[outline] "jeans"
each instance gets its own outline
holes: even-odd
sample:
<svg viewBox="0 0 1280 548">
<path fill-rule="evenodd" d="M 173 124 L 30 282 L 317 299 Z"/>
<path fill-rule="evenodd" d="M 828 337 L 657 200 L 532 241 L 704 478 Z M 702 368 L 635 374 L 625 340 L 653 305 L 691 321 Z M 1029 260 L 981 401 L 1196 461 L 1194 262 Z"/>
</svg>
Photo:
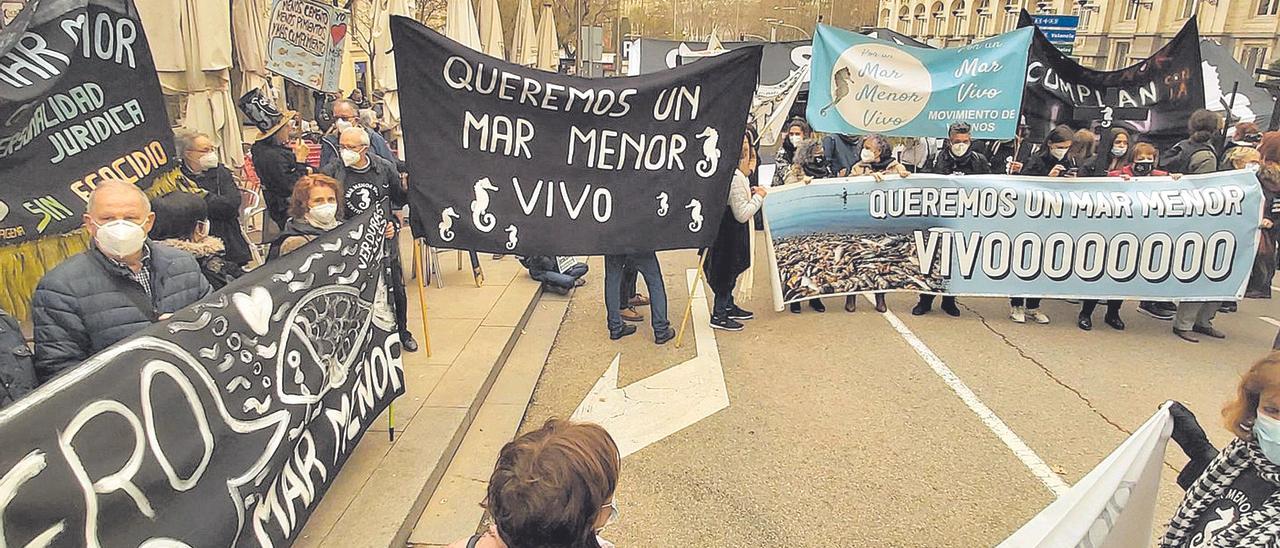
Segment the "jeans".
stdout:
<svg viewBox="0 0 1280 548">
<path fill-rule="evenodd" d="M 576 284 L 577 280 L 587 274 L 588 270 L 588 265 L 581 263 L 577 263 L 571 267 L 564 273 L 552 271 L 542 271 L 535 275 L 531 273 L 531 277 L 535 280 L 541 282 L 545 285 L 567 289 L 572 289 Z"/>
<path fill-rule="evenodd" d="M 1196 327 L 1211 328 L 1212 321 L 1216 315 L 1221 303 L 1214 301 L 1209 302 L 1178 302 L 1177 311 L 1175 315 L 1173 328 L 1180 331 L 1189 331 Z"/>
<path fill-rule="evenodd" d="M 1026 309 L 1031 310 L 1036 310 L 1040 307 L 1041 299 L 1039 298 L 1029 298 L 1015 297 L 1010 299 L 1011 306 L 1018 307 L 1025 306 Z"/>
<path fill-rule="evenodd" d="M 630 308 L 629 300 L 638 294 L 638 270 L 628 261 L 624 261 L 620 299 L 620 306 L 619 310 L 624 310 Z"/>
<path fill-rule="evenodd" d="M 605 295 L 608 328 L 611 333 L 616 333 L 622 329 L 624 325 L 620 312 L 622 301 L 624 270 L 624 263 L 630 263 L 644 278 L 649 294 L 651 323 L 655 334 L 664 333 L 670 326 L 667 316 L 667 300 L 660 265 L 655 253 L 650 253 L 627 255 L 605 255 Z"/>
<path fill-rule="evenodd" d="M 388 273 L 387 287 L 395 312 L 397 330 L 402 334 L 409 333 L 407 326 L 407 296 L 399 250 L 396 239 L 387 240 L 388 251 L 386 260 Z"/>
</svg>

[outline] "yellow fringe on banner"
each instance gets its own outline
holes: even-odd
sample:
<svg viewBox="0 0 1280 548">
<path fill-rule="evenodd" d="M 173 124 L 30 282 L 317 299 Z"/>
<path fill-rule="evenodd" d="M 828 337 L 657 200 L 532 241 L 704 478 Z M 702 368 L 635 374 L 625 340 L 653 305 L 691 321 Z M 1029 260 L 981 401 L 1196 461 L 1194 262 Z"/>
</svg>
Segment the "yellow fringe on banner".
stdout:
<svg viewBox="0 0 1280 548">
<path fill-rule="evenodd" d="M 15 317 L 26 320 L 30 319 L 30 302 L 37 284 L 46 273 L 67 258 L 86 249 L 88 245 L 88 235 L 82 228 L 67 233 L 52 235 L 14 245 L 0 247 L 0 307 Z M 152 199 L 176 191 L 190 192 L 204 195 L 204 191 L 181 174 L 181 169 L 175 169 L 157 177 L 150 188 L 143 191 Z"/>
</svg>

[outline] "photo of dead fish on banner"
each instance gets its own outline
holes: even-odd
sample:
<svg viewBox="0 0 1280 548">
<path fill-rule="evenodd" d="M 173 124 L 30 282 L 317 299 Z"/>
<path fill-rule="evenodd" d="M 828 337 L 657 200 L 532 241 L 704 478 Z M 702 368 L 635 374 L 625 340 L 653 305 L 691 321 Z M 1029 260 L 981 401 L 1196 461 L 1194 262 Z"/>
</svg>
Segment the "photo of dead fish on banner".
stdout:
<svg viewBox="0 0 1280 548">
<path fill-rule="evenodd" d="M 470 3 L 441 2 L 438 30 L 412 17 L 409 1 L 380 2 L 372 17 L 358 16 L 356 4 L 303 0 L 182 3 L 182 21 L 219 21 L 197 39 L 155 3 L 131 0 L 7 1 L 0 39 L 0 431 L 0 546 L 287 546 L 304 539 L 308 519 L 342 512 L 321 506 L 349 460 L 371 470 L 356 448 L 397 443 L 398 402 L 423 407 L 413 382 L 460 357 L 473 333 L 520 332 L 538 308 L 522 302 L 520 320 L 491 325 L 475 299 L 518 293 L 499 284 L 530 280 L 532 302 L 583 301 L 587 283 L 600 284 L 589 346 L 693 346 L 698 355 L 673 369 L 711 415 L 729 406 L 724 374 L 707 383 L 681 378 L 721 367 L 717 340 L 835 302 L 852 315 L 863 298 L 902 333 L 887 294 L 910 294 L 912 315 L 965 316 L 963 299 L 995 298 L 1011 324 L 1049 325 L 1045 300 L 1069 300 L 1076 314 L 1066 329 L 1092 331 L 1098 305 L 1107 332 L 1126 330 L 1125 304 L 1162 326 L 1158 344 L 1227 344 L 1214 319 L 1248 299 L 1269 299 L 1280 253 L 1280 131 L 1205 98 L 1228 100 L 1215 81 L 1207 91 L 1196 17 L 1150 59 L 1117 71 L 1094 71 L 1060 52 L 1026 12 L 1018 27 L 955 47 L 936 48 L 883 28 L 860 33 L 818 23 L 807 40 L 706 42 L 635 38 L 613 60 L 565 59 L 549 3 L 536 31 L 527 0 L 508 48 L 495 2 L 484 1 L 478 24 Z M 1205 529 L 1205 509 L 1244 468 L 1274 482 L 1280 434 L 1263 416 L 1219 454 L 1180 403 L 1169 402 L 1072 488 L 1052 474 L 1053 501 L 1001 546 L 1149 545 L 1165 445 L 1172 435 L 1189 455 L 1187 495 L 1161 545 L 1180 547 Z M 552 420 L 503 446 L 483 504 L 487 527 L 456 546 L 612 546 L 599 535 L 618 515 L 615 491 L 622 460 L 649 442 L 575 416 L 573 421 Z M 1275 545 L 1279 507 L 1273 486 L 1265 504 L 1218 532 L 1218 545 Z M 617 357 L 582 407 L 604 409 L 618 388 Z M 462 288 L 439 257 L 446 251 L 471 261 Z M 663 271 L 687 262 L 689 287 L 668 293 Z M 554 482 L 520 476 L 539 465 L 581 480 Z M 468 332 L 428 329 L 436 319 L 471 322 Z M 464 425 L 478 409 L 446 405 Z M 369 53 L 352 68 L 344 59 L 357 46 Z M 454 452 L 464 444 L 464 426 L 445 443 Z M 484 395 L 497 381 L 497 370 L 478 381 Z M 361 439 L 384 428 L 389 441 Z"/>
</svg>

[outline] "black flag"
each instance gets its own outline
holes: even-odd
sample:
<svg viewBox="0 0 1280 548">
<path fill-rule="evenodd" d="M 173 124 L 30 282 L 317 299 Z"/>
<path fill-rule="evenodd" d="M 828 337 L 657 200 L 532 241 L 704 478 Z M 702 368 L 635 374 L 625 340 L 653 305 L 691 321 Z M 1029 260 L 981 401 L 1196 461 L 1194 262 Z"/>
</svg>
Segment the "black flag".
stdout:
<svg viewBox="0 0 1280 548">
<path fill-rule="evenodd" d="M 56 546 L 140 546 L 151 540 L 167 546 L 287 546 L 294 540 L 366 430 L 392 399 L 404 392 L 399 338 L 381 279 L 386 219 L 381 208 L 375 208 L 294 252 L 248 274 L 208 298 L 99 353 L 0 412 L 0 517 L 8 545 L 24 545 L 39 537 Z"/>
<path fill-rule="evenodd" d="M 415 237 L 426 237 L 432 246 L 524 255 L 573 255 L 635 252 L 708 246 L 714 239 L 741 150 L 746 121 L 760 66 L 760 47 L 743 48 L 661 73 L 629 78 L 585 79 L 532 70 L 483 55 L 454 42 L 410 19 L 395 17 L 391 24 L 402 100 L 402 114 L 411 180 L 412 227 Z"/>
</svg>

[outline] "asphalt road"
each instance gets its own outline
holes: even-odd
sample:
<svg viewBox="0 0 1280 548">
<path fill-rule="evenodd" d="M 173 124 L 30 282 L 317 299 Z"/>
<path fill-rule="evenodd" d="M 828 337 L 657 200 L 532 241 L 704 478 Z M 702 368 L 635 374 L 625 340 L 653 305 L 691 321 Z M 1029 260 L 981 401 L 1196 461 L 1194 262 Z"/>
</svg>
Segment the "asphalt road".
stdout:
<svg viewBox="0 0 1280 548">
<path fill-rule="evenodd" d="M 618 496 L 622 519 L 603 534 L 621 546 L 986 546 L 999 543 L 1052 500 L 1051 490 L 992 432 L 893 326 L 864 299 L 855 314 L 842 311 L 842 299 L 828 299 L 826 314 L 773 312 L 764 269 L 759 268 L 752 301 L 740 303 L 758 314 L 744 332 L 716 332 L 731 406 L 625 458 Z M 1075 327 L 1076 305 L 1047 300 L 1043 308 L 1054 321 L 1048 326 L 1009 322 L 1007 300 L 961 299 L 962 317 L 909 315 L 916 296 L 898 293 L 889 297 L 891 312 L 1068 485 L 1077 481 L 1168 399 L 1180 400 L 1196 413 L 1216 445 L 1230 439 L 1218 415 L 1242 372 L 1269 350 L 1278 328 L 1259 317 L 1280 318 L 1280 308 L 1271 301 L 1243 301 L 1237 313 L 1219 316 L 1216 325 L 1229 335 L 1225 341 L 1184 342 L 1170 334 L 1171 325 L 1139 314 L 1131 302 L 1121 312 L 1129 328 L 1119 333 L 1102 324 L 1103 310 L 1097 311 L 1092 333 Z M 618 352 L 622 354 L 618 383 L 622 387 L 694 356 L 693 345 L 655 347 L 646 322 L 636 336 L 609 342 L 604 320 L 602 262 L 594 258 L 588 284 L 576 291 L 521 430 L 528 431 L 552 416 L 569 417 Z M 686 305 L 685 270 L 695 265 L 692 251 L 661 254 L 673 323 Z M 1182 497 L 1173 479 L 1186 460 L 1171 442 L 1153 531 L 1158 536 Z"/>
</svg>

